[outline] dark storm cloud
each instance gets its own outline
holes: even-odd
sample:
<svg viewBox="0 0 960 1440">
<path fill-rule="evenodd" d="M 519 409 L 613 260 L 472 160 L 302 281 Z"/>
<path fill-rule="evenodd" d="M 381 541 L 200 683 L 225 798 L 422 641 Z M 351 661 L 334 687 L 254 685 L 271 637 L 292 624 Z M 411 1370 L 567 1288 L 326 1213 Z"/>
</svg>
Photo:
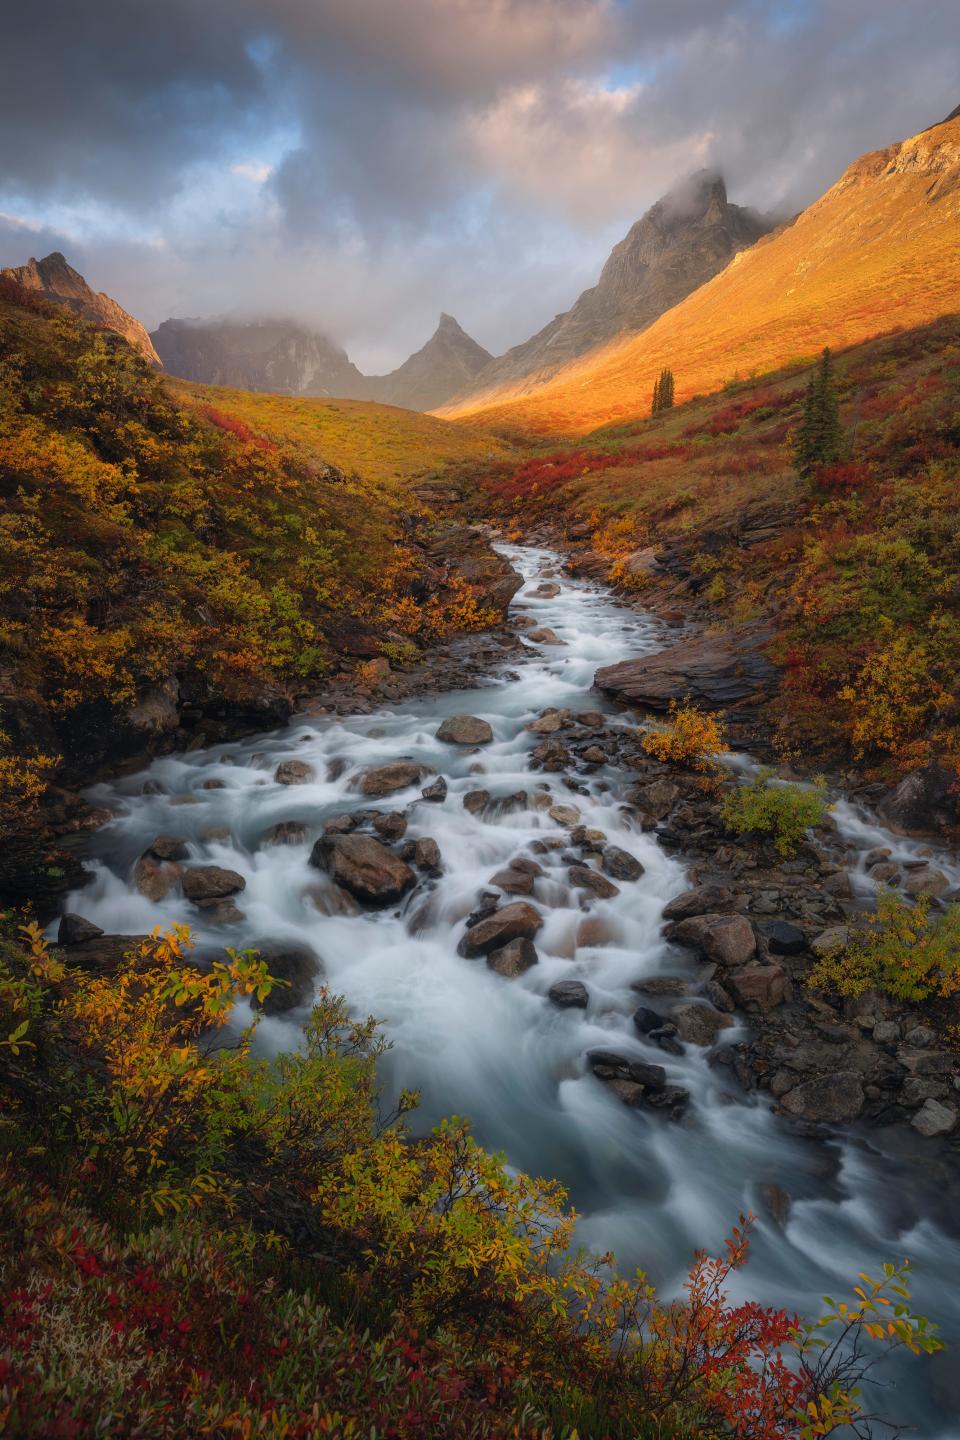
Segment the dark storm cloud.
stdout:
<svg viewBox="0 0 960 1440">
<path fill-rule="evenodd" d="M 440 307 L 453 311 L 494 350 L 524 337 L 593 278 L 611 241 L 679 176 L 706 163 L 723 167 L 733 198 L 786 211 L 810 201 L 859 153 L 903 137 L 943 117 L 960 98 L 960 13 L 955 0 L 928 0 L 914 13 L 890 0 L 162 0 L 49 1 L 41 10 L 23 5 L 5 15 L 0 50 L 0 208 L 15 218 L 0 225 L 0 263 L 18 263 L 46 245 L 43 226 L 66 232 L 65 254 L 88 265 L 91 280 L 154 323 L 169 313 L 288 308 L 324 324 L 371 365 L 389 363 L 424 340 Z"/>
</svg>

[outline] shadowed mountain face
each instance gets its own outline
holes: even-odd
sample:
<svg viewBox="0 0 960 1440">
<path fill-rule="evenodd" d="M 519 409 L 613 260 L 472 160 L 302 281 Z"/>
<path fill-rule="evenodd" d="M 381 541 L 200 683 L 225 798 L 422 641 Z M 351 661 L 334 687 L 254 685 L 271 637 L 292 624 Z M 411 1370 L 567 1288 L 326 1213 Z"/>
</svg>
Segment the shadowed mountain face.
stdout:
<svg viewBox="0 0 960 1440">
<path fill-rule="evenodd" d="M 222 319 L 171 319 L 162 323 L 151 337 L 166 369 L 173 375 L 195 382 L 290 395 L 366 398 L 366 380 L 348 358 L 345 352 L 324 336 L 285 320 L 233 321 Z"/>
<path fill-rule="evenodd" d="M 429 342 L 389 375 L 369 378 L 369 398 L 418 410 L 429 410 L 444 403 L 455 394 L 469 387 L 474 378 L 494 358 L 466 333 L 452 316 L 442 313 L 437 329 Z"/>
<path fill-rule="evenodd" d="M 25 265 L 0 271 L 0 275 L 12 280 L 25 289 L 38 293 L 49 301 L 67 306 L 85 320 L 118 333 L 151 364 L 159 365 L 161 361 L 144 326 L 105 293 L 93 291 L 82 276 L 70 266 L 61 252 L 53 252 L 40 261 L 32 257 Z"/>
<path fill-rule="evenodd" d="M 474 394 L 528 378 L 542 380 L 569 361 L 623 334 L 639 332 L 725 267 L 737 252 L 749 246 L 772 228 L 773 223 L 754 212 L 729 203 L 722 177 L 703 170 L 672 190 L 637 221 L 607 259 L 597 285 L 584 292 L 570 310 L 558 316 L 532 338 L 490 363 L 476 378 Z"/>
<path fill-rule="evenodd" d="M 423 412 L 440 405 L 468 386 L 472 378 L 493 357 L 466 334 L 453 317 L 443 314 L 432 338 L 397 369 L 385 376 L 363 376 L 341 348 L 323 335 L 285 320 L 246 321 L 174 319 L 163 322 L 151 336 L 167 370 L 176 376 L 201 383 L 289 395 L 373 400 Z"/>
</svg>

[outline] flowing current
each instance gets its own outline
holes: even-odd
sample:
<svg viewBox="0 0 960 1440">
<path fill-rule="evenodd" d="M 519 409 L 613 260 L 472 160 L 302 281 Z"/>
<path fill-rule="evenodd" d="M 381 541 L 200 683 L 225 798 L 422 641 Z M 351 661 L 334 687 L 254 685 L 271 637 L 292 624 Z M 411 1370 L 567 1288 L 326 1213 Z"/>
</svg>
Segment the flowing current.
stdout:
<svg viewBox="0 0 960 1440">
<path fill-rule="evenodd" d="M 692 1045 L 675 1058 L 637 1035 L 630 1018 L 640 999 L 631 983 L 660 974 L 695 976 L 698 963 L 660 938 L 662 906 L 689 886 L 683 865 L 621 813 L 622 793 L 633 777 L 609 768 L 581 778 L 587 793 L 570 792 L 562 775 L 529 771 L 529 754 L 540 737 L 526 728 L 545 707 L 609 711 L 590 689 L 597 667 L 662 647 L 659 623 L 621 607 L 601 588 L 560 577 L 550 552 L 503 546 L 502 551 L 528 583 L 514 606 L 554 631 L 561 645 L 525 642 L 525 654 L 485 685 L 351 718 L 301 718 L 279 733 L 156 760 L 148 771 L 92 790 L 90 800 L 115 812 L 92 841 L 93 882 L 67 905 L 112 933 L 140 933 L 175 922 L 191 924 L 199 944 L 249 946 L 267 941 L 307 945 L 321 957 L 324 983 L 346 996 L 354 1013 L 377 1015 L 394 1046 L 382 1063 L 385 1090 L 411 1085 L 421 1091 L 420 1124 L 455 1113 L 469 1117 L 480 1140 L 529 1173 L 562 1179 L 581 1216 L 579 1239 L 593 1249 L 614 1249 L 624 1267 L 642 1266 L 666 1294 L 678 1289 L 697 1247 L 716 1252 L 742 1212 L 758 1214 L 750 1263 L 737 1279 L 735 1294 L 815 1315 L 823 1293 L 846 1297 L 857 1273 L 909 1255 L 914 1267 L 914 1307 L 936 1319 L 948 1343 L 960 1336 L 960 1243 L 955 1203 L 927 1164 L 924 1143 L 904 1129 L 819 1143 L 798 1138 L 772 1113 L 767 1098 L 737 1091 L 725 1067 L 710 1068 L 706 1052 Z M 440 846 L 444 871 L 397 907 L 378 913 L 326 915 L 316 902 L 326 882 L 308 863 L 311 846 L 332 815 L 370 808 L 408 811 L 407 838 L 432 837 Z M 496 871 L 521 854 L 544 867 L 531 898 L 547 918 L 536 939 L 539 963 L 513 981 L 456 954 L 465 920 Z M 474 815 L 463 808 L 464 792 L 483 786 L 496 799 L 547 786 L 553 803 L 576 804 L 583 822 L 638 858 L 645 873 L 607 901 L 570 889 L 561 851 L 531 853 L 532 842 L 564 834 L 539 799 L 529 807 Z M 178 892 L 155 905 L 131 883 L 134 863 L 158 833 L 183 837 L 192 861 L 223 866 L 243 874 L 242 922 L 216 928 Z M 893 1386 L 877 1406 L 930 1440 L 960 1438 L 960 1392 L 953 1344 L 943 1356 L 884 1369 Z M 584 1055 L 599 1046 L 653 1061 L 692 1096 L 682 1123 L 625 1107 L 588 1070 Z M 372 801 L 350 788 L 358 771 L 403 757 L 422 761 L 447 778 L 449 790 L 441 805 L 420 800 L 420 787 Z M 479 715 L 493 726 L 494 742 L 470 753 L 434 738 L 445 715 Z M 854 846 L 904 845 L 847 806 L 837 816 Z M 590 990 L 588 1010 L 559 1010 L 546 997 L 559 979 L 581 979 Z M 296 1021 L 267 1017 L 259 1031 L 261 1044 L 278 1052 L 297 1043 Z M 312 764 L 317 779 L 294 787 L 273 782 L 276 765 L 292 757 Z M 302 845 L 264 845 L 265 832 L 288 820 L 307 826 Z M 785 1223 L 769 1219 L 762 1197 L 767 1186 L 781 1186 L 792 1202 Z M 529 594 L 545 570 L 561 587 L 553 599 Z M 587 914 L 604 933 L 577 936 Z M 725 1044 L 744 1035 L 743 1026 L 723 1033 Z"/>
</svg>

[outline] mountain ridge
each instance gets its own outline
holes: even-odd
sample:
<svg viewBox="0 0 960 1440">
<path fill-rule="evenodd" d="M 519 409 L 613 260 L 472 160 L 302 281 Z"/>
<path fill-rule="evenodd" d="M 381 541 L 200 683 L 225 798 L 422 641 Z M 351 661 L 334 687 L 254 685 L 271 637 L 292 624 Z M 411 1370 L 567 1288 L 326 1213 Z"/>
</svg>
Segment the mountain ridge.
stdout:
<svg viewBox="0 0 960 1440">
<path fill-rule="evenodd" d="M 160 366 L 161 361 L 144 326 L 105 292 L 95 292 L 82 275 L 69 264 L 61 252 L 55 250 L 41 260 L 31 257 L 25 265 L 0 269 L 0 276 L 55 303 L 65 305 L 86 320 L 120 334 L 150 364 Z"/>
</svg>

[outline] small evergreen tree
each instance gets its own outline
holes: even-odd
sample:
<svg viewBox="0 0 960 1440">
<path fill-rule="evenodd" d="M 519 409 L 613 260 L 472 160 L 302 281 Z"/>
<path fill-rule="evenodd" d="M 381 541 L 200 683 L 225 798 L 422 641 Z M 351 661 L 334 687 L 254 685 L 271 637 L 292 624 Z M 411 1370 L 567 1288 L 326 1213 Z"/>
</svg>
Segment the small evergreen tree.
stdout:
<svg viewBox="0 0 960 1440">
<path fill-rule="evenodd" d="M 834 464 L 841 456 L 841 433 L 838 400 L 831 353 L 828 347 L 823 350 L 821 358 L 809 382 L 804 404 L 803 416 L 794 441 L 794 466 L 802 477 L 809 480 L 820 467 Z"/>
<path fill-rule="evenodd" d="M 674 378 L 672 370 L 664 367 L 654 386 L 651 410 L 652 416 L 663 410 L 672 408 L 674 401 Z"/>
</svg>

